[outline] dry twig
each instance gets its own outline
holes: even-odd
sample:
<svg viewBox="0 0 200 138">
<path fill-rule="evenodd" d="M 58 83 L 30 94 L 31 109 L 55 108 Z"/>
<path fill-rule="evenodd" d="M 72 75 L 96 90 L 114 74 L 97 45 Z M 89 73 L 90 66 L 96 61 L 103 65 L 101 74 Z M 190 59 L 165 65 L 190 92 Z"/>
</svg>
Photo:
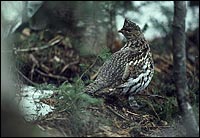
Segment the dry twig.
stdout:
<svg viewBox="0 0 200 138">
<path fill-rule="evenodd" d="M 118 113 L 109 106 L 106 107 L 116 115 L 121 118 L 127 121 L 129 120 L 122 115 Z"/>
</svg>

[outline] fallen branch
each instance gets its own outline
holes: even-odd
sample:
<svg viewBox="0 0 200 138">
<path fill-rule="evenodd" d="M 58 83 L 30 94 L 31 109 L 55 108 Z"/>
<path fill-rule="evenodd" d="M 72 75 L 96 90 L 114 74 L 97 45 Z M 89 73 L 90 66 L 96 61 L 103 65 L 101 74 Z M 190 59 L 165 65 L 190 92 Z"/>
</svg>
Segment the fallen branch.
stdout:
<svg viewBox="0 0 200 138">
<path fill-rule="evenodd" d="M 47 74 L 37 69 L 35 69 L 35 71 L 44 76 L 49 77 L 56 79 L 61 79 L 66 81 L 69 80 L 65 77 L 51 74 L 52 73 Z"/>
<path fill-rule="evenodd" d="M 38 86 L 38 84 L 32 81 L 28 78 L 20 71 L 17 69 L 15 70 L 27 81 L 34 86 Z"/>
<path fill-rule="evenodd" d="M 148 94 L 144 94 L 134 93 L 136 94 L 132 94 L 134 95 L 138 96 L 136 95 L 140 96 L 149 97 L 154 97 L 162 99 L 169 100 L 167 98 L 162 96 L 153 94 L 153 95 Z"/>
<path fill-rule="evenodd" d="M 74 61 L 64 66 L 60 73 L 62 74 L 67 68 L 71 66 L 79 63 L 78 59 L 77 61 Z"/>
<path fill-rule="evenodd" d="M 18 49 L 14 48 L 14 53 L 16 54 L 20 52 L 30 52 L 42 50 L 46 49 L 50 47 L 54 46 L 59 43 L 63 40 L 63 37 L 56 37 L 53 39 L 55 39 L 52 43 L 50 40 L 50 43 L 40 47 L 35 47 L 24 49 Z"/>
</svg>

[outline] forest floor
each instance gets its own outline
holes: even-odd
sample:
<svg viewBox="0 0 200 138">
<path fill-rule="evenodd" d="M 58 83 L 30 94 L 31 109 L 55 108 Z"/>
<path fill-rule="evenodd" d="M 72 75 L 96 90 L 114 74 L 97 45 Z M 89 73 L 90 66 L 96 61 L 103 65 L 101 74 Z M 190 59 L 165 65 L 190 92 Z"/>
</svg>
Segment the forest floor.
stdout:
<svg viewBox="0 0 200 138">
<path fill-rule="evenodd" d="M 166 43 L 162 38 L 150 42 L 152 50 L 155 67 L 155 71 L 153 79 L 147 89 L 135 96 L 137 100 L 143 107 L 139 109 L 133 109 L 128 106 L 124 97 L 106 99 L 94 97 L 81 93 L 82 88 L 95 78 L 99 68 L 106 59 L 111 53 L 104 52 L 97 56 L 81 56 L 77 50 L 73 46 L 69 38 L 60 34 L 56 34 L 49 37 L 44 36 L 44 32 L 31 32 L 26 27 L 19 36 L 20 38 L 16 45 L 15 54 L 16 52 L 17 66 L 18 72 L 20 72 L 19 76 L 31 85 L 35 86 L 42 83 L 49 84 L 55 84 L 57 87 L 54 94 L 49 98 L 44 98 L 39 101 L 55 107 L 55 110 L 44 116 L 40 117 L 34 122 L 40 129 L 49 134 L 49 136 L 76 136 L 99 137 L 126 137 L 161 136 L 185 136 L 185 131 L 181 121 L 182 121 L 175 95 L 175 88 L 173 80 L 173 64 L 172 47 L 162 47 L 163 44 L 170 45 L 170 42 Z M 190 45 L 187 49 L 187 71 L 189 94 L 193 107 L 198 119 L 199 117 L 199 59 L 195 59 L 197 55 L 199 58 L 199 48 L 190 41 Z M 76 82 L 81 79 L 82 84 Z M 67 86 L 62 86 L 64 82 Z"/>
</svg>

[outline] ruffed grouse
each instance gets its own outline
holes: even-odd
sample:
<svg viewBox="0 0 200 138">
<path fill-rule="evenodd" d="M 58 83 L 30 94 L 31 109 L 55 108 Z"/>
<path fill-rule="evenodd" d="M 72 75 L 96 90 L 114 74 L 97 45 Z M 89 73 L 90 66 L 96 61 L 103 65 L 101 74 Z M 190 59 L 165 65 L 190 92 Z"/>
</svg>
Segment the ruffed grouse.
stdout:
<svg viewBox="0 0 200 138">
<path fill-rule="evenodd" d="M 142 32 L 139 26 L 127 19 L 125 19 L 124 24 L 122 29 L 117 32 L 119 32 L 123 34 L 127 40 L 126 44 L 118 51 L 113 54 L 110 59 L 107 60 L 100 69 L 99 73 L 95 81 L 86 87 L 85 92 L 94 95 L 104 94 L 108 95 L 115 94 L 120 95 L 122 94 L 130 96 L 129 100 L 133 100 L 133 98 L 132 94 L 136 93 L 145 89 L 149 84 L 153 76 L 154 68 L 152 57 L 149 45 L 147 41 L 146 41 Z"/>
</svg>

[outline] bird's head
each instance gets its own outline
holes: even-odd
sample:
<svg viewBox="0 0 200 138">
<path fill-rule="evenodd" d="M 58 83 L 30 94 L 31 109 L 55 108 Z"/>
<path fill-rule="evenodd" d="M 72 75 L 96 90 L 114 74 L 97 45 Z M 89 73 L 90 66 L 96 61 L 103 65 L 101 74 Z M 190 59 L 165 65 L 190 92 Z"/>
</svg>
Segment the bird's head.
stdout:
<svg viewBox="0 0 200 138">
<path fill-rule="evenodd" d="M 125 19 L 124 24 L 121 30 L 117 31 L 123 34 L 127 40 L 133 40 L 138 38 L 139 37 L 143 36 L 142 32 L 139 26 L 135 24 L 135 23 L 131 21 L 126 18 Z"/>
</svg>

